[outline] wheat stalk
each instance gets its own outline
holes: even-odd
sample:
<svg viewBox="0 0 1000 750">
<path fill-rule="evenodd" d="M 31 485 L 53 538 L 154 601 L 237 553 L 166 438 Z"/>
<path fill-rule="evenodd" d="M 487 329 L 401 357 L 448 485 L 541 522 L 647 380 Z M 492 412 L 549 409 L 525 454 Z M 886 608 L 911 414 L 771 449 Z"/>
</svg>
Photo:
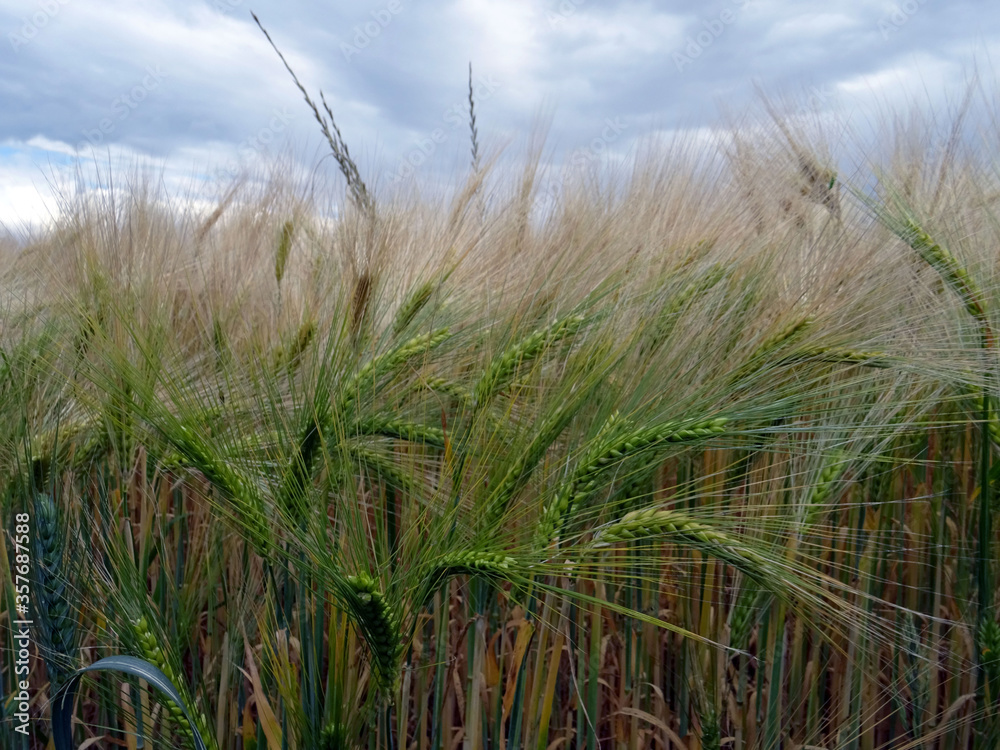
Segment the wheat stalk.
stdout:
<svg viewBox="0 0 1000 750">
<path fill-rule="evenodd" d="M 275 275 L 279 290 L 283 279 L 292 243 L 294 232 L 294 224 L 290 219 L 283 224 L 280 238 L 275 258 Z"/>
<path fill-rule="evenodd" d="M 477 125 L 476 122 L 473 89 L 472 65 L 470 60 L 469 67 L 468 95 L 470 120 L 472 171 L 475 173 L 479 171 L 480 164 L 480 160 Z"/>
<path fill-rule="evenodd" d="M 251 11 L 252 17 L 273 48 L 312 111 L 331 149 L 332 154 L 346 180 L 353 201 L 368 217 L 373 218 L 375 213 L 375 203 L 363 180 L 335 121 L 332 111 L 326 102 L 321 90 L 320 99 L 326 113 L 324 117 L 256 15 Z"/>
<path fill-rule="evenodd" d="M 626 426 L 616 415 L 612 415 L 593 442 L 595 447 L 591 449 L 543 512 L 537 533 L 540 544 L 545 547 L 554 539 L 563 520 L 571 515 L 578 506 L 597 490 L 600 475 L 628 458 L 661 446 L 698 440 L 723 434 L 729 420 L 725 416 L 683 425 L 672 421 L 646 428 L 633 428 L 631 432 L 615 435 L 610 433 L 620 432 L 620 424 Z"/>
<path fill-rule="evenodd" d="M 409 360 L 432 350 L 447 340 L 450 336 L 448 328 L 443 328 L 413 337 L 401 345 L 368 361 L 343 387 L 340 402 L 341 411 L 346 411 L 356 403 L 361 388 L 373 383 L 383 376 L 394 371 Z"/>
<path fill-rule="evenodd" d="M 52 497 L 44 493 L 37 493 L 35 500 L 35 553 L 37 584 L 35 592 L 37 605 L 35 610 L 40 626 L 43 654 L 53 693 L 72 669 L 71 665 L 75 644 L 76 628 L 74 614 L 70 605 L 69 596 L 64 567 L 64 540 L 60 533 L 58 512 Z"/>
<path fill-rule="evenodd" d="M 391 694 L 395 687 L 399 670 L 399 660 L 403 647 L 400 635 L 400 624 L 398 616 L 393 612 L 374 579 L 363 573 L 345 577 L 341 591 L 347 610 L 368 644 L 378 687 L 386 694 Z"/>
<path fill-rule="evenodd" d="M 513 379 L 518 369 L 536 358 L 549 346 L 574 335 L 583 325 L 586 319 L 581 315 L 574 315 L 558 319 L 545 328 L 538 329 L 508 348 L 492 361 L 478 382 L 473 392 L 474 404 L 481 409 Z"/>
<path fill-rule="evenodd" d="M 192 710 L 191 714 L 199 731 L 203 738 L 212 738 L 204 712 L 194 713 L 194 703 L 190 699 L 185 682 L 179 679 L 169 660 L 160 645 L 157 637 L 153 632 L 146 617 L 143 616 L 131 622 L 134 635 L 138 641 L 140 650 L 144 658 L 159 669 L 182 695 Z M 164 702 L 172 718 L 189 746 L 194 746 L 194 735 L 181 707 L 168 698 L 163 698 Z"/>
<path fill-rule="evenodd" d="M 201 472 L 211 484 L 221 491 L 225 497 L 235 506 L 247 537 L 259 555 L 267 559 L 272 544 L 269 526 L 260 497 L 253 483 L 239 472 L 232 463 L 219 456 L 208 448 L 194 430 L 182 424 L 174 424 L 163 429 L 167 438 L 187 464 Z"/>
<path fill-rule="evenodd" d="M 358 422 L 354 432 L 360 436 L 377 436 L 403 440 L 442 449 L 445 449 L 445 434 L 443 429 L 393 418 L 385 415 L 372 415 Z"/>
<path fill-rule="evenodd" d="M 436 282 L 427 281 L 412 291 L 397 311 L 392 324 L 392 331 L 397 335 L 406 329 L 430 300 L 436 287 Z"/>
</svg>

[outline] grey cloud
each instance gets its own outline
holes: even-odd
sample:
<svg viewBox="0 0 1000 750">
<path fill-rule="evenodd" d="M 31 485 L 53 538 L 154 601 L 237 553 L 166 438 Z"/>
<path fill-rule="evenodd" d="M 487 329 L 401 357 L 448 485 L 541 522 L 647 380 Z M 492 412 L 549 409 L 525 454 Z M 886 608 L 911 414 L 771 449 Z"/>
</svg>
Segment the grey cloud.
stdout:
<svg viewBox="0 0 1000 750">
<path fill-rule="evenodd" d="M 620 149 L 649 128 L 696 127 L 717 122 L 719 101 L 735 109 L 753 97 L 750 80 L 760 80 L 768 90 L 833 89 L 839 82 L 903 65 L 915 55 L 968 66 L 977 48 L 997 41 L 987 36 L 1000 11 L 970 0 L 945 4 L 908 0 L 892 5 L 854 0 L 834 6 L 812 1 L 725 0 L 706 4 L 691 0 L 669 4 L 559 0 L 497 4 L 402 0 L 323 4 L 292 0 L 256 0 L 254 8 L 313 94 L 322 87 L 349 144 L 371 170 L 391 168 L 440 127 L 447 108 L 465 104 L 467 65 L 471 58 L 476 75 L 500 82 L 495 95 L 478 104 L 481 139 L 527 131 L 533 115 L 549 104 L 555 109 L 551 139 L 569 149 L 588 144 L 607 117 L 624 117 L 631 125 Z M 311 158 L 320 142 L 308 111 L 283 68 L 256 29 L 243 0 L 187 0 L 136 4 L 103 0 L 1 0 L 0 15 L 0 142 L 25 142 L 37 136 L 75 146 L 99 130 L 102 144 L 124 145 L 158 158 L 220 142 L 234 149 L 265 127 L 275 107 L 291 107 L 298 115 L 272 146 L 279 148 L 286 138 Z M 420 170 L 451 170 L 467 144 L 451 137 Z M 145 86 L 151 68 L 166 73 L 155 87 Z M 32 23 L 36 27 L 29 40 L 23 31 Z M 689 64 L 679 65 L 677 54 L 688 56 Z M 476 20 L 488 8 L 488 24 Z"/>
</svg>

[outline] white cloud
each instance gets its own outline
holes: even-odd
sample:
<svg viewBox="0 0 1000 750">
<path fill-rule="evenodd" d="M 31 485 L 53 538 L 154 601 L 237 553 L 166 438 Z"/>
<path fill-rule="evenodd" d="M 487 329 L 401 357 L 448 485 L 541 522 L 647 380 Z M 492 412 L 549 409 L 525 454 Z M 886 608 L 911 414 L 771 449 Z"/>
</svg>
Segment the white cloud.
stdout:
<svg viewBox="0 0 1000 750">
<path fill-rule="evenodd" d="M 814 41 L 833 34 L 861 26 L 861 18 L 843 13 L 827 13 L 807 12 L 776 23 L 769 31 L 767 41 L 772 43 L 785 41 L 794 42 Z"/>
<path fill-rule="evenodd" d="M 574 12 L 565 14 L 554 13 L 551 21 L 553 36 L 565 38 L 573 43 L 571 57 L 575 62 L 608 65 L 619 67 L 643 55 L 658 55 L 683 43 L 683 32 L 686 25 L 684 17 L 654 11 L 644 5 L 626 4 L 609 11 L 599 11 L 580 6 Z"/>
<path fill-rule="evenodd" d="M 928 53 L 915 53 L 907 56 L 906 60 L 872 72 L 854 76 L 838 82 L 835 86 L 838 91 L 846 95 L 868 97 L 889 103 L 894 102 L 913 101 L 915 97 L 923 98 L 923 93 L 930 89 L 942 91 L 961 81 L 961 65 Z"/>
<path fill-rule="evenodd" d="M 539 34 L 543 20 L 537 10 L 538 4 L 528 0 L 509 0 L 503 3 L 497 3 L 490 0 L 457 0 L 447 12 L 457 24 L 456 31 L 476 51 L 478 56 L 491 61 L 491 68 L 507 80 L 531 80 L 543 53 L 539 41 Z"/>
<path fill-rule="evenodd" d="M 60 214 L 53 183 L 59 183 L 61 169 L 32 158 L 30 148 L 25 144 L 15 145 L 8 141 L 0 145 L 0 225 L 13 230 L 39 228 Z"/>
<path fill-rule="evenodd" d="M 808 89 L 835 92 L 846 108 L 871 111 L 889 101 L 905 105 L 928 102 L 927 91 L 961 90 L 977 49 L 995 57 L 1000 41 L 982 37 L 994 12 L 969 0 L 955 0 L 946 7 L 927 3 L 885 43 L 876 26 L 889 7 L 884 0 L 847 0 L 825 8 L 805 0 L 724 0 L 712 6 L 685 1 L 668 6 L 648 0 L 597 3 L 592 0 L 426 0 L 400 0 L 403 9 L 358 54 L 346 60 L 338 47 L 390 0 L 352 6 L 307 4 L 297 0 L 255 0 L 254 7 L 311 94 L 322 87 L 365 177 L 377 174 L 379 157 L 392 169 L 437 128 L 449 136 L 419 168 L 418 180 L 447 181 L 465 157 L 465 66 L 471 58 L 475 75 L 496 83 L 494 93 L 476 98 L 480 143 L 495 146 L 503 136 L 526 134 L 539 110 L 554 105 L 550 142 L 566 154 L 587 146 L 600 132 L 606 117 L 623 117 L 629 128 L 608 152 L 626 153 L 650 128 L 705 127 L 721 102 L 736 112 L 753 98 L 750 80 L 760 80 L 766 90 Z M 15 50 L 0 33 L 0 145 L 0 169 L 9 203 L 1 211 L 38 212 L 40 203 L 26 197 L 42 172 L 30 164 L 62 164 L 82 137 L 114 114 L 114 103 L 140 83 L 150 64 L 166 71 L 164 82 L 99 141 L 98 162 L 156 159 L 170 185 L 190 183 L 192 174 L 286 152 L 289 143 L 303 143 L 296 153 L 301 171 L 310 171 L 326 152 L 308 108 L 271 48 L 249 17 L 247 0 L 53 0 L 58 8 L 27 44 Z M 686 37 L 713 25 L 725 8 L 737 16 L 680 76 L 672 56 L 687 45 Z M 15 32 L 39 9 L 38 0 L 0 0 L 0 31 Z M 265 133 L 277 110 L 289 113 L 290 120 L 278 135 Z M 463 113 L 454 129 L 450 113 L 456 105 Z M 336 170 L 327 159 L 321 168 L 337 179 Z M 236 5 L 230 12 L 219 12 L 218 5 Z M 16 166 L 13 151 L 25 154 Z"/>
</svg>

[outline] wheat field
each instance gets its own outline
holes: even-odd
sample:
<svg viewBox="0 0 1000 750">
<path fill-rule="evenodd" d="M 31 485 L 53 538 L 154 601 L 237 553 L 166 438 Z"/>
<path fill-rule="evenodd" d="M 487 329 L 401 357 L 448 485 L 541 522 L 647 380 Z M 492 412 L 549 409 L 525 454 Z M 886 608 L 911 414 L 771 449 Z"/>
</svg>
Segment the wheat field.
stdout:
<svg viewBox="0 0 1000 750">
<path fill-rule="evenodd" d="M 988 159 L 962 136 L 965 109 L 946 122 L 914 118 L 849 149 L 772 104 L 715 140 L 649 143 L 630 170 L 563 173 L 555 200 L 538 199 L 551 173 L 530 151 L 519 169 L 480 146 L 472 108 L 472 166 L 446 198 L 370 189 L 326 108 L 303 90 L 344 178 L 337 196 L 316 197 L 279 169 L 223 185 L 212 211 L 172 202 L 140 174 L 97 195 L 69 196 L 54 225 L 4 246 L 0 310 L 0 582 L 2 747 L 201 747 L 250 750 L 365 748 L 657 748 L 668 750 L 994 748 L 1000 740 L 1000 635 L 996 607 L 996 484 L 1000 476 L 996 326 L 1000 324 L 996 130 Z M 30 517 L 31 740 L 18 735 L 16 518 Z M 123 655 L 154 666 L 175 692 L 121 669 Z M 107 657 L 103 672 L 77 672 Z"/>
</svg>

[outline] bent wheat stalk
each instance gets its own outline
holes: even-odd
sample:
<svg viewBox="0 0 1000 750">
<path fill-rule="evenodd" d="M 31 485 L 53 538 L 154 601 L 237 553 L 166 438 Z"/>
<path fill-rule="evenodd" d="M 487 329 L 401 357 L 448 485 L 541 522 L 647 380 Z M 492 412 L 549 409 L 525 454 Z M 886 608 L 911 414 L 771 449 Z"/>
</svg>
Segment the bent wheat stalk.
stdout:
<svg viewBox="0 0 1000 750">
<path fill-rule="evenodd" d="M 442 328 L 412 337 L 397 347 L 370 360 L 352 377 L 343 386 L 339 401 L 339 411 L 342 413 L 352 408 L 357 402 L 362 389 L 373 387 L 383 377 L 395 371 L 408 361 L 432 350 L 444 343 L 450 336 L 448 328 Z"/>
<path fill-rule="evenodd" d="M 519 368 L 535 359 L 549 346 L 576 334 L 584 324 L 585 318 L 581 314 L 558 319 L 548 326 L 537 330 L 508 348 L 499 356 L 494 359 L 475 387 L 473 395 L 475 405 L 480 408 L 484 407 L 496 394 L 510 383 Z"/>
<path fill-rule="evenodd" d="M 60 531 L 59 515 L 51 494 L 39 493 L 36 497 L 35 505 L 37 582 L 36 595 L 41 606 L 36 608 L 36 614 L 41 626 L 41 644 L 46 667 L 53 692 L 59 687 L 72 670 L 71 666 L 76 639 L 76 626 L 74 614 L 71 608 L 65 566 L 65 540 Z"/>
<path fill-rule="evenodd" d="M 981 328 L 984 348 L 994 348 L 994 335 L 987 316 L 984 295 L 965 269 L 950 251 L 935 241 L 910 217 L 906 215 L 901 222 L 892 224 L 894 231 L 932 267 L 940 274 L 942 278 L 962 300 L 969 314 L 977 321 Z"/>
<path fill-rule="evenodd" d="M 158 644 L 158 639 L 150 627 L 146 618 L 143 616 L 132 622 L 133 632 L 139 643 L 143 657 L 150 663 L 157 667 L 180 692 L 187 706 L 194 708 L 194 704 L 186 693 L 185 683 L 179 679 L 168 658 Z M 170 699 L 164 699 L 168 710 L 178 729 L 191 747 L 195 744 L 193 733 L 181 707 Z M 208 723 L 203 711 L 194 715 L 195 723 L 203 738 L 212 736 L 208 729 Z"/>
<path fill-rule="evenodd" d="M 858 608 L 838 598 L 825 585 L 812 585 L 797 571 L 790 574 L 783 569 L 781 562 L 763 554 L 758 546 L 746 543 L 683 512 L 652 507 L 631 512 L 597 530 L 587 549 L 601 549 L 621 542 L 655 537 L 698 550 L 735 568 L 761 589 L 763 598 L 757 597 L 757 603 L 763 603 L 769 595 L 777 596 L 795 607 L 833 617 L 842 627 L 852 622 L 856 626 L 859 617 L 865 618 Z M 739 623 L 741 638 L 745 637 L 747 627 L 751 626 L 752 614 L 744 612 L 741 617 L 747 620 Z M 834 582 L 818 574 L 828 584 Z"/>
<path fill-rule="evenodd" d="M 364 637 L 370 652 L 377 686 L 385 694 L 391 696 L 396 686 L 400 667 L 399 658 L 403 649 L 398 615 L 392 610 L 374 579 L 369 575 L 363 573 L 347 577 L 339 588 L 349 615 Z"/>
<path fill-rule="evenodd" d="M 538 527 L 537 538 L 541 546 L 547 546 L 553 541 L 566 518 L 592 494 L 598 489 L 598 482 L 602 474 L 628 458 L 671 444 L 694 441 L 723 434 L 730 419 L 723 417 L 685 424 L 669 422 L 646 428 L 639 428 L 623 434 L 617 426 L 621 419 L 613 413 L 600 434 L 610 435 L 602 440 L 599 435 L 595 446 L 581 462 L 570 478 L 545 509 Z"/>
<path fill-rule="evenodd" d="M 435 561 L 426 574 L 421 594 L 413 601 L 419 607 L 425 607 L 436 590 L 447 580 L 453 577 L 464 575 L 469 576 L 479 576 L 498 581 L 508 581 L 517 568 L 516 558 L 497 552 L 468 550 L 449 553 Z"/>
<path fill-rule="evenodd" d="M 430 300 L 437 285 L 436 281 L 427 281 L 412 291 L 397 311 L 392 324 L 393 333 L 397 335 L 403 332 L 417 316 Z"/>
<path fill-rule="evenodd" d="M 790 364 L 800 362 L 815 362 L 831 364 L 857 365 L 879 369 L 884 369 L 892 366 L 892 361 L 887 353 L 879 351 L 863 351 L 837 347 L 821 346 L 808 346 L 793 352 L 780 361 L 784 364 Z"/>
<path fill-rule="evenodd" d="M 356 435 L 382 437 L 408 441 L 414 443 L 441 449 L 445 449 L 445 434 L 443 429 L 405 420 L 397 419 L 387 415 L 372 415 L 358 422 L 355 429 Z"/>
</svg>

